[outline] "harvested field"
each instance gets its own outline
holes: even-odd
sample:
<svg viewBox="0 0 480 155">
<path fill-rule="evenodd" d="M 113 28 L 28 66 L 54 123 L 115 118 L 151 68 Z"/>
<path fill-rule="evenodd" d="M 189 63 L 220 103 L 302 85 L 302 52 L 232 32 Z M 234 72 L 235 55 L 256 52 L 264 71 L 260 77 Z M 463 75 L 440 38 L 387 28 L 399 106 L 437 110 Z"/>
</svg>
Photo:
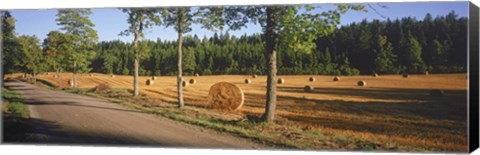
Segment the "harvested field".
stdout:
<svg viewBox="0 0 480 155">
<path fill-rule="evenodd" d="M 277 117 L 288 120 L 289 124 L 303 128 L 305 132 L 319 132 L 326 135 L 345 135 L 356 138 L 369 140 L 384 144 L 417 146 L 424 148 L 432 148 L 436 150 L 455 151 L 467 151 L 467 81 L 464 74 L 441 74 L 417 75 L 411 74 L 408 78 L 404 78 L 400 75 L 364 76 L 342 76 L 342 81 L 332 81 L 333 76 L 315 76 L 315 82 L 308 82 L 310 75 L 287 76 L 281 75 L 288 82 L 277 86 Z M 186 105 L 202 108 L 208 107 L 207 98 L 209 89 L 213 84 L 224 81 L 235 84 L 241 88 L 245 94 L 244 106 L 233 115 L 244 117 L 248 115 L 260 116 L 264 111 L 266 84 L 266 75 L 251 79 L 251 84 L 245 84 L 245 79 L 252 78 L 252 75 L 229 75 L 205 76 L 197 77 L 189 76 L 184 76 L 184 80 L 194 78 L 199 81 L 195 84 L 184 88 L 184 94 Z M 176 76 L 158 76 L 154 85 L 147 87 L 145 82 L 140 82 L 140 92 L 153 99 L 168 102 L 176 102 Z M 122 88 L 131 89 L 133 80 L 132 76 L 117 75 L 113 78 L 106 74 L 100 74 L 94 73 L 92 78 L 87 74 L 78 75 L 78 88 L 93 88 L 99 84 L 103 83 L 115 88 Z M 63 73 L 61 76 L 63 80 L 63 87 L 68 86 L 68 79 L 72 78 L 72 73 Z M 39 78 L 56 84 L 57 79 L 49 75 L 41 74 Z M 433 96 L 429 93 L 435 89 L 441 90 L 445 93 L 441 96 Z M 304 85 L 312 85 L 315 89 L 311 92 L 304 92 Z M 362 80 L 368 81 L 368 85 L 361 87 L 357 87 L 357 82 Z M 140 77 L 140 81 L 151 80 L 151 76 Z"/>
</svg>

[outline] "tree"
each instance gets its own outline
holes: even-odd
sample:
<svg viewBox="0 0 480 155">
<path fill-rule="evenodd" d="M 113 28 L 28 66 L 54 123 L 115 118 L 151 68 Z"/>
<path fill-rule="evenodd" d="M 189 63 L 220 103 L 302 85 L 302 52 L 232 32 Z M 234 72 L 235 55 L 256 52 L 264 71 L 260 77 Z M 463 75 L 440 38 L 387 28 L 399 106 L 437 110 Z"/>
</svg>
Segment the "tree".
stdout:
<svg viewBox="0 0 480 155">
<path fill-rule="evenodd" d="M 18 63 L 17 58 L 16 60 L 17 54 L 16 56 L 15 49 L 17 48 L 18 44 L 15 34 L 15 20 L 13 16 L 11 16 L 10 12 L 6 11 L 1 11 L 1 33 L 0 40 L 2 41 L 1 46 L 2 54 L 2 79 L 4 79 L 5 74 L 15 73 L 15 66 L 14 68 L 15 63 Z"/>
<path fill-rule="evenodd" d="M 406 53 L 407 71 L 417 73 L 424 72 L 426 68 L 424 64 L 423 60 L 421 56 L 422 48 L 416 38 L 410 33 L 408 34 L 408 38 L 406 46 Z"/>
<path fill-rule="evenodd" d="M 62 88 L 61 78 L 60 74 L 64 69 L 68 67 L 70 55 L 75 52 L 74 41 L 76 37 L 77 36 L 75 36 L 71 34 L 65 34 L 58 31 L 52 31 L 47 34 L 47 38 L 43 41 L 44 50 L 46 58 L 45 57 L 46 64 L 57 72 L 58 88 Z"/>
<path fill-rule="evenodd" d="M 128 15 L 127 21 L 130 27 L 119 34 L 127 36 L 133 33 L 134 37 L 132 46 L 133 46 L 134 59 L 133 70 L 134 82 L 133 88 L 135 97 L 139 95 L 139 69 L 140 53 L 144 52 L 139 46 L 139 40 L 144 37 L 144 33 L 145 29 L 151 28 L 152 26 L 161 24 L 161 20 L 156 16 L 157 11 L 154 9 L 140 9 L 134 8 L 130 9 L 122 9 L 122 11 Z"/>
<path fill-rule="evenodd" d="M 183 70 L 182 66 L 182 62 L 183 34 L 191 31 L 191 26 L 194 22 L 202 25 L 202 27 L 210 30 L 223 29 L 222 24 L 223 24 L 222 13 L 222 9 L 218 8 L 196 8 L 197 12 L 188 7 L 179 7 L 177 8 L 170 8 L 162 10 L 162 16 L 165 26 L 170 27 L 174 27 L 178 34 L 177 45 L 178 54 L 177 69 L 177 81 L 178 103 L 178 107 L 181 108 L 185 105 L 184 104 L 182 89 L 182 74 Z"/>
<path fill-rule="evenodd" d="M 393 52 L 393 48 L 391 43 L 387 40 L 386 36 L 380 35 L 376 38 L 377 42 L 375 52 L 377 55 L 375 61 L 375 71 L 379 73 L 395 73 L 394 63 L 396 60 L 396 56 Z"/>
<path fill-rule="evenodd" d="M 227 9 L 226 20 L 231 29 L 239 29 L 245 26 L 246 22 L 260 23 L 263 29 L 265 38 L 265 50 L 267 82 L 266 103 L 265 112 L 261 119 L 269 123 L 273 122 L 276 108 L 276 76 L 277 72 L 276 59 L 276 51 L 279 45 L 286 46 L 285 49 L 289 49 L 295 51 L 309 53 L 315 48 L 314 39 L 319 36 L 325 36 L 331 33 L 340 22 L 340 14 L 346 12 L 351 9 L 360 10 L 364 9 L 362 5 L 357 6 L 340 4 L 337 9 L 318 13 L 313 13 L 314 8 L 311 6 L 276 6 L 254 7 L 231 7 Z M 304 12 L 298 12 L 302 9 L 307 10 Z"/>
<path fill-rule="evenodd" d="M 68 58 L 66 69 L 73 72 L 73 87 L 76 88 L 77 86 L 77 72 L 89 72 L 90 70 L 88 67 L 91 59 L 95 56 L 94 50 L 98 40 L 98 36 L 96 32 L 93 28 L 95 26 L 88 16 L 92 14 L 91 9 L 70 9 L 66 10 L 59 10 L 56 16 L 57 25 L 62 26 L 61 30 L 65 31 L 66 34 L 72 35 L 72 45 L 75 50 L 69 51 L 72 53 L 66 53 L 66 57 Z"/>
<path fill-rule="evenodd" d="M 42 54 L 42 50 L 40 46 L 40 41 L 36 36 L 32 36 L 22 35 L 17 38 L 18 40 L 19 45 L 17 51 L 18 51 L 17 56 L 18 54 L 21 58 L 20 60 L 22 65 L 21 67 L 26 73 L 30 73 L 33 77 L 32 81 L 35 85 L 36 83 L 36 76 L 39 72 L 39 71 L 43 69 Z"/>
</svg>

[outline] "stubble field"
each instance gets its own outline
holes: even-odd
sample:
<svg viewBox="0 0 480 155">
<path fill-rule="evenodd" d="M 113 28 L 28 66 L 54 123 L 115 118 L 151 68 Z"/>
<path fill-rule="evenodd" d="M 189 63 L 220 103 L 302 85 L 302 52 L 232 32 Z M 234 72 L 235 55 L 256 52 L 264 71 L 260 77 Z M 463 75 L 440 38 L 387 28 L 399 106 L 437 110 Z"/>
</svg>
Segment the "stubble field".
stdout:
<svg viewBox="0 0 480 155">
<path fill-rule="evenodd" d="M 360 139 L 366 139 L 387 145 L 394 145 L 399 144 L 448 151 L 467 151 L 467 80 L 464 74 L 432 74 L 428 75 L 412 75 L 408 78 L 404 78 L 400 75 L 360 76 L 340 76 L 341 81 L 333 82 L 333 76 L 313 76 L 317 80 L 310 83 L 308 75 L 278 76 L 285 79 L 285 84 L 277 84 L 277 117 L 289 121 L 291 124 L 309 131 L 318 131 L 323 134 L 348 136 Z M 244 117 L 248 115 L 261 115 L 264 111 L 266 87 L 266 76 L 260 76 L 253 78 L 248 75 L 219 75 L 217 76 L 184 76 L 184 80 L 194 79 L 198 82 L 183 89 L 186 105 L 201 108 L 207 108 L 207 97 L 210 86 L 218 82 L 224 81 L 233 83 L 239 86 L 245 93 L 245 102 L 242 108 L 233 114 L 239 117 Z M 140 92 L 148 97 L 167 102 L 177 102 L 176 76 L 158 76 L 153 86 L 147 86 L 145 82 L 152 77 L 140 77 Z M 132 89 L 133 77 L 117 75 L 113 78 L 109 75 L 94 73 L 92 78 L 87 74 L 78 74 L 78 88 L 92 88 L 102 83 L 115 88 L 121 88 Z M 56 73 L 40 74 L 39 78 L 54 83 L 58 80 L 52 76 Z M 72 79 L 72 73 L 62 73 L 62 86 L 68 86 L 68 79 Z M 445 91 L 445 96 L 430 96 L 430 89 L 440 89 Z M 303 87 L 310 84 L 316 88 L 313 92 L 304 92 Z M 357 82 L 361 80 L 366 81 L 367 85 L 363 87 L 357 86 Z M 243 83 L 246 78 L 253 81 L 249 84 Z"/>
</svg>

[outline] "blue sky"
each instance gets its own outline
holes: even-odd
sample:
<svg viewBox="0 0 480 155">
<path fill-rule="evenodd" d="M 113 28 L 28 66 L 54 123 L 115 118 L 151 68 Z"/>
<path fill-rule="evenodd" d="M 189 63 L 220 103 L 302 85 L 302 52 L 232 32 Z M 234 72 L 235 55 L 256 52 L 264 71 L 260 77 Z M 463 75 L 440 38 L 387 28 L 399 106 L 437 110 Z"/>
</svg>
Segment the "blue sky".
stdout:
<svg viewBox="0 0 480 155">
<path fill-rule="evenodd" d="M 422 20 L 428 12 L 434 17 L 446 15 L 453 10 L 461 17 L 468 17 L 468 2 L 409 2 L 395 3 L 378 3 L 388 8 L 375 7 L 376 3 L 372 5 L 387 18 L 383 18 L 372 10 L 370 8 L 368 13 L 363 12 L 351 11 L 345 14 L 341 18 L 342 25 L 346 25 L 366 19 L 370 21 L 374 19 L 385 20 L 388 18 L 395 19 L 410 16 Z M 56 25 L 55 16 L 57 10 L 52 9 L 50 10 L 12 10 L 11 13 L 16 19 L 16 31 L 18 35 L 35 35 L 43 40 L 48 32 L 54 30 L 58 30 L 59 26 Z M 127 16 L 118 9 L 108 8 L 101 8 L 97 9 L 92 9 L 93 13 L 90 18 L 95 24 L 100 41 L 113 40 L 118 39 L 129 42 L 133 41 L 133 36 L 118 36 L 120 32 L 128 27 L 126 20 Z M 170 40 L 174 40 L 178 37 L 176 33 L 172 28 L 158 27 L 154 27 L 145 34 L 146 39 L 156 40 L 158 38 Z M 259 25 L 249 24 L 248 28 L 237 31 L 231 31 L 230 34 L 236 35 L 260 33 L 261 29 Z M 186 34 L 191 35 L 197 34 L 200 37 L 213 35 L 214 32 L 201 29 L 199 25 L 193 25 L 193 31 Z M 321 7 L 315 11 L 320 11 L 332 9 L 332 5 L 325 4 L 315 5 Z"/>
</svg>

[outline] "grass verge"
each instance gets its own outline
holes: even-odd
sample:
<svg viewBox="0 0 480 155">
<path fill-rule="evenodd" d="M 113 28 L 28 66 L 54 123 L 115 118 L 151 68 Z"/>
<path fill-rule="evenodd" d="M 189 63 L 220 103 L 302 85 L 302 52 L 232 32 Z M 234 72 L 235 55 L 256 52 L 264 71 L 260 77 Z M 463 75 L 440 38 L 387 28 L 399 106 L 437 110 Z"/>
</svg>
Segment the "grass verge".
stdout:
<svg viewBox="0 0 480 155">
<path fill-rule="evenodd" d="M 3 100 L 2 105 L 2 111 L 4 115 L 4 117 L 10 117 L 27 118 L 29 117 L 29 113 L 28 106 L 24 104 L 23 99 L 21 95 L 13 91 L 3 88 L 2 96 Z"/>
<path fill-rule="evenodd" d="M 13 91 L 3 88 L 2 91 L 2 96 L 3 100 L 2 104 L 3 122 L 3 142 L 27 142 L 32 139 L 28 136 L 28 132 L 32 127 L 29 121 L 29 113 L 28 106 L 24 104 L 23 99 L 21 95 Z"/>
</svg>

